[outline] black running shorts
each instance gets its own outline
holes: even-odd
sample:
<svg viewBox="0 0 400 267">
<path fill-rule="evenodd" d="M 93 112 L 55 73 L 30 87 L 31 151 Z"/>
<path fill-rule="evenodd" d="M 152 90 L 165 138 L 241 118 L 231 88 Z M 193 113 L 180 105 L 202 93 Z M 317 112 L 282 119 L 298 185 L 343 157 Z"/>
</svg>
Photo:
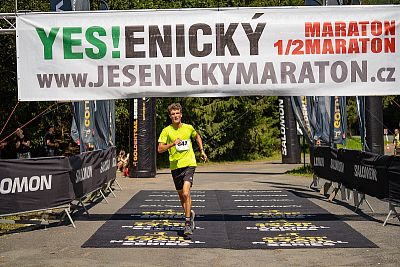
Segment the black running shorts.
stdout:
<svg viewBox="0 0 400 267">
<path fill-rule="evenodd" d="M 183 188 L 184 181 L 187 181 L 191 183 L 191 187 L 193 183 L 193 178 L 195 170 L 195 167 L 190 166 L 190 167 L 179 168 L 171 171 L 172 175 L 176 190 L 182 190 Z"/>
</svg>

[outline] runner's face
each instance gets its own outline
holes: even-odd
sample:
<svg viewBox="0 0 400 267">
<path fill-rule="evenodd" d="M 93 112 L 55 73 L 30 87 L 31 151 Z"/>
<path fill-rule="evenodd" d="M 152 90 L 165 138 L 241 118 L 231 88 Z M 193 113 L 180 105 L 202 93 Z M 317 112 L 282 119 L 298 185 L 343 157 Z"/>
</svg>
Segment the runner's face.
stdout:
<svg viewBox="0 0 400 267">
<path fill-rule="evenodd" d="M 181 121 L 182 115 L 180 110 L 178 109 L 174 109 L 170 111 L 170 117 L 172 121 L 172 123 L 180 123 Z"/>
</svg>

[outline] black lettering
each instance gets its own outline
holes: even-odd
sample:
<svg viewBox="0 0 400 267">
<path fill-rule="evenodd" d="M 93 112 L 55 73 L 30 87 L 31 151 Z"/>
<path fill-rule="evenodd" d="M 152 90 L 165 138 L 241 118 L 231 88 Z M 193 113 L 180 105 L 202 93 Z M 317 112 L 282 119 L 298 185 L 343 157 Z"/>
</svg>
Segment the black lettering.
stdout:
<svg viewBox="0 0 400 267">
<path fill-rule="evenodd" d="M 113 78 L 117 78 L 119 77 L 119 73 L 118 72 L 114 72 L 115 70 L 119 70 L 119 65 L 109 65 L 107 66 L 108 70 L 108 86 L 111 87 L 119 87 L 120 85 L 120 83 L 119 82 L 115 82 L 115 79 Z"/>
<path fill-rule="evenodd" d="M 265 27 L 266 23 L 258 23 L 256 28 L 254 32 L 251 27 L 250 23 L 242 23 L 242 26 L 245 31 L 250 44 L 250 55 L 258 55 L 259 53 L 259 40 L 263 31 Z"/>
<path fill-rule="evenodd" d="M 228 28 L 225 34 L 224 29 L 224 24 L 222 23 L 217 23 L 216 26 L 216 55 L 219 56 L 225 56 L 225 46 L 227 47 L 231 55 L 235 56 L 239 56 L 240 55 L 238 50 L 232 38 L 232 37 L 238 26 L 238 23 L 231 23 Z"/>
<path fill-rule="evenodd" d="M 172 44 L 171 25 L 163 25 L 164 38 L 163 38 L 159 29 L 157 25 L 150 25 L 149 28 L 149 57 L 157 57 L 157 44 L 159 48 L 163 57 L 172 57 Z"/>
<path fill-rule="evenodd" d="M 203 49 L 199 51 L 198 36 L 198 31 L 200 30 L 202 31 L 204 35 L 212 35 L 211 27 L 209 25 L 202 23 L 192 25 L 189 29 L 189 50 L 191 54 L 192 55 L 196 57 L 204 57 L 209 55 L 212 51 L 212 44 L 208 43 L 203 44 Z"/>
<path fill-rule="evenodd" d="M 129 58 L 145 58 L 146 56 L 145 51 L 135 51 L 135 45 L 138 44 L 144 44 L 144 38 L 135 38 L 134 35 L 135 32 L 144 32 L 144 26 L 126 26 L 125 29 L 125 41 L 126 57 Z"/>
</svg>

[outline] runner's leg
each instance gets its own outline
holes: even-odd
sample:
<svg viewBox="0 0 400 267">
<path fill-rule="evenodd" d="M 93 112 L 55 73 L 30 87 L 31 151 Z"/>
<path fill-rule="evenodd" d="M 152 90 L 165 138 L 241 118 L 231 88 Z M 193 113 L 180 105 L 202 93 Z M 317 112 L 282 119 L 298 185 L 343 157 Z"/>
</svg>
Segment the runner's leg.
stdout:
<svg viewBox="0 0 400 267">
<path fill-rule="evenodd" d="M 184 181 L 183 188 L 183 189 L 178 191 L 178 194 L 182 205 L 184 210 L 185 218 L 184 234 L 187 235 L 191 235 L 193 234 L 193 230 L 191 226 L 191 200 L 190 191 L 191 183 L 187 181 Z"/>
<path fill-rule="evenodd" d="M 182 208 L 184 209 L 182 210 L 185 210 L 184 205 L 185 201 L 184 200 L 183 193 L 183 189 L 181 190 L 176 191 L 178 192 L 178 194 Z"/>
<path fill-rule="evenodd" d="M 178 190 L 178 193 L 181 204 L 184 210 L 184 214 L 186 218 L 189 217 L 190 217 L 191 213 L 192 202 L 190 194 L 190 191 L 191 183 L 187 181 L 184 181 L 183 189 L 182 190 Z"/>
</svg>

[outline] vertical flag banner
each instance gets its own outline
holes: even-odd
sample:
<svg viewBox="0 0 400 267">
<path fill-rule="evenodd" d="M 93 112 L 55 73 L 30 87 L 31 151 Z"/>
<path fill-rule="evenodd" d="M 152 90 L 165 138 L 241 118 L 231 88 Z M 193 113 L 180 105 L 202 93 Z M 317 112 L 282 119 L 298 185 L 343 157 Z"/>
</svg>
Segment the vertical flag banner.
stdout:
<svg viewBox="0 0 400 267">
<path fill-rule="evenodd" d="M 331 120 L 333 123 L 333 140 L 335 144 L 344 144 L 346 139 L 347 122 L 346 101 L 346 97 L 342 97 L 336 96 L 334 98 L 334 105 L 331 107 L 333 108 L 332 115 L 333 116 Z"/>
<path fill-rule="evenodd" d="M 83 152 L 95 149 L 94 148 L 95 142 L 95 129 L 94 125 L 95 123 L 94 119 L 95 113 L 95 101 L 83 101 L 79 102 L 74 102 L 74 114 L 73 121 L 71 129 L 71 136 L 76 138 L 76 132 L 78 135 L 79 139 L 74 139 L 80 146 L 80 151 Z M 76 131 L 75 127 L 76 125 Z"/>
<path fill-rule="evenodd" d="M 280 123 L 281 150 L 282 154 L 282 163 L 289 164 L 301 163 L 301 153 L 299 139 L 297 133 L 297 129 L 296 120 L 293 111 L 290 97 L 278 97 L 278 104 Z"/>
<path fill-rule="evenodd" d="M 155 118 L 156 118 L 155 109 L 155 98 L 142 98 L 136 99 L 130 99 L 130 130 L 130 141 L 129 145 L 130 149 L 129 164 L 129 177 L 142 178 L 151 178 L 156 176 L 156 134 L 155 127 L 156 123 Z"/>
<path fill-rule="evenodd" d="M 314 144 L 313 140 L 313 136 L 311 132 L 311 129 L 308 116 L 306 104 L 306 98 L 304 97 L 292 96 L 291 98 L 291 102 L 293 111 L 296 118 L 296 122 L 298 123 L 304 137 L 308 144 L 308 145 L 312 146 Z"/>
<path fill-rule="evenodd" d="M 365 110 L 366 112 L 365 105 L 365 96 L 357 96 L 356 99 L 357 108 L 357 112 L 359 120 L 359 127 L 361 139 L 361 143 L 364 151 L 369 151 L 369 149 L 366 142 L 366 129 Z"/>
</svg>

